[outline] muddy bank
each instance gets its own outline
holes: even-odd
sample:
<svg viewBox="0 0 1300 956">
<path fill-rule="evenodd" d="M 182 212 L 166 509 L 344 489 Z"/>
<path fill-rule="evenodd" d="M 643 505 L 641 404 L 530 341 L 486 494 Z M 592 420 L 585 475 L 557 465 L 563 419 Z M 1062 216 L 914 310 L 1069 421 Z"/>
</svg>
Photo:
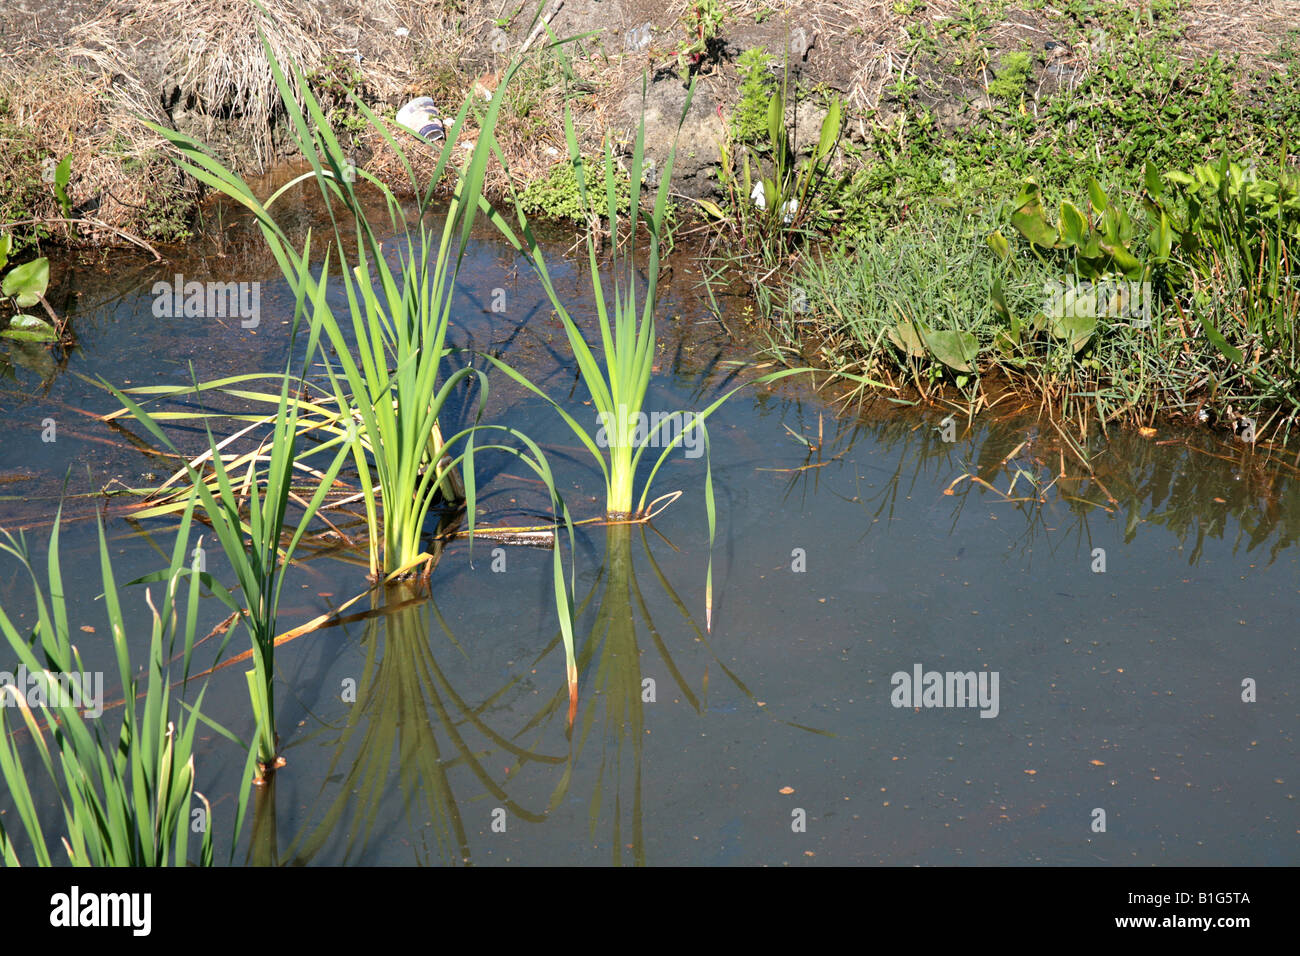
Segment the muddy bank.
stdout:
<svg viewBox="0 0 1300 956">
<path fill-rule="evenodd" d="M 867 144 L 871 129 L 889 125 L 901 109 L 909 81 L 942 126 L 976 122 L 989 105 L 989 65 L 1006 51 L 1030 50 L 1027 84 L 1036 105 L 1088 69 L 1089 49 L 1077 42 L 1081 17 L 1071 6 L 1023 11 L 1009 5 L 971 15 L 951 0 L 902 3 L 826 0 L 789 7 L 753 0 L 727 4 L 638 0 L 548 0 L 540 11 L 554 37 L 580 37 L 567 47 L 574 58 L 570 77 L 543 51 L 548 38 L 531 3 L 514 11 L 486 2 L 321 0 L 306 6 L 266 0 L 261 11 L 249 0 L 109 0 L 18 0 L 0 12 L 0 163 L 7 169 L 0 222 L 23 222 L 16 235 L 89 243 L 118 243 L 111 226 L 156 242 L 189 238 L 199 189 L 168 162 L 162 142 L 142 120 L 181 130 L 212 146 L 222 161 L 244 173 L 260 173 L 292 157 L 271 73 L 256 31 L 263 30 L 276 56 L 305 73 L 340 136 L 381 176 L 397 170 L 394 159 L 346 101 L 348 89 L 387 116 L 413 95 L 431 95 L 451 112 L 471 89 L 490 94 L 510 58 L 529 42 L 537 56 L 506 91 L 498 134 L 515 178 L 541 180 L 564 154 L 562 106 L 572 104 L 584 143 L 594 149 L 609 131 L 623 143 L 642 112 L 643 78 L 649 77 L 645 106 L 650 154 L 662 160 L 682 114 L 687 76 L 696 77 L 696 93 L 682 125 L 675 172 L 678 193 L 697 198 L 715 192 L 719 150 L 741 94 L 738 59 L 746 50 L 764 49 L 775 67 L 787 63 L 804 143 L 813 139 L 825 100 L 835 94 L 847 105 L 847 140 Z M 1295 2 L 1178 6 L 1180 48 L 1189 58 L 1216 49 L 1242 55 L 1242 78 L 1267 60 L 1298 16 Z M 89 220 L 70 232 L 49 184 L 49 163 L 72 153 L 72 217 Z M 980 70 L 960 55 L 964 26 L 980 49 Z M 916 39 L 934 35 L 942 46 Z"/>
</svg>

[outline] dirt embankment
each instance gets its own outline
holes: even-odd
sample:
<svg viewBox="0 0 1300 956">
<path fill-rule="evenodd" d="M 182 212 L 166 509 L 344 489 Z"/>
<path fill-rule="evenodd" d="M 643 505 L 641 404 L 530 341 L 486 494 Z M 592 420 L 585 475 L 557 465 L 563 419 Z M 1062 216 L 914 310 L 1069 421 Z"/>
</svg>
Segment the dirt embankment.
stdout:
<svg viewBox="0 0 1300 956">
<path fill-rule="evenodd" d="M 539 11 L 556 37 L 575 37 L 571 76 L 543 57 L 522 71 L 506 93 L 499 135 L 515 177 L 538 179 L 564 155 L 563 108 L 569 102 L 589 146 L 611 131 L 624 143 L 645 105 L 649 153 L 658 160 L 676 139 L 676 189 L 700 197 L 715 189 L 718 149 L 740 90 L 736 59 L 745 50 L 763 46 L 809 97 L 798 114 L 800 139 L 811 140 L 820 121 L 818 94 L 837 93 L 848 106 L 848 136 L 865 142 L 870 124 L 889 122 L 892 84 L 921 76 L 942 124 L 961 124 L 987 106 L 987 76 L 949 69 L 928 58 L 908 30 L 918 23 L 956 22 L 965 8 L 953 0 L 828 0 L 783 4 L 754 0 L 547 0 L 542 7 L 499 0 L 313 1 L 261 0 L 13 0 L 0 10 L 0 162 L 5 170 L 0 222 L 52 220 L 61 214 L 49 184 L 50 160 L 72 153 L 72 214 L 157 241 L 184 238 L 200 191 L 167 161 L 163 141 L 141 121 L 170 126 L 209 144 L 226 164 L 253 175 L 291 158 L 273 78 L 257 32 L 262 30 L 279 59 L 305 72 L 339 131 L 352 137 L 363 161 L 381 171 L 393 167 L 378 138 L 368 136 L 345 101 L 348 88 L 382 112 L 416 95 L 430 95 L 452 112 L 470 90 L 491 91 L 501 70 L 535 32 Z M 1297 0 L 1265 0 L 1254 4 L 1206 2 L 1188 7 L 1185 40 L 1189 54 L 1220 47 L 1247 54 L 1275 46 L 1276 38 L 1300 23 Z M 987 36 L 1002 50 L 1033 48 L 1035 96 L 1046 95 L 1077 72 L 1071 65 L 1083 54 L 1058 42 L 1063 14 L 1051 7 L 1026 12 L 1006 5 L 992 14 Z M 722 19 L 709 22 L 699 56 L 691 54 L 692 26 L 719 9 Z M 81 225 L 80 241 L 118 241 L 113 231 Z M 688 73 L 696 76 L 695 96 L 679 131 Z M 57 225 L 45 225 L 43 236 L 69 238 Z"/>
</svg>

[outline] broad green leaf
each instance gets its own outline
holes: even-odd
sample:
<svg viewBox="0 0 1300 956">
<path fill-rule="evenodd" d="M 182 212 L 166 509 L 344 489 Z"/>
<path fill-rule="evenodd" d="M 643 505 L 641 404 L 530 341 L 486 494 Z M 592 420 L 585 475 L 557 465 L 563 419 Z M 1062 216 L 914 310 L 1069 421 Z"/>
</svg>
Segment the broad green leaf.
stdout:
<svg viewBox="0 0 1300 956">
<path fill-rule="evenodd" d="M 1144 181 L 1146 190 L 1151 197 L 1158 200 L 1163 195 L 1163 184 L 1159 175 L 1154 166 L 1148 160 L 1144 165 Z"/>
<path fill-rule="evenodd" d="M 1153 229 L 1150 242 L 1154 256 L 1160 263 L 1168 260 L 1173 245 L 1173 232 L 1165 212 L 1161 209 L 1159 221 Z"/>
<path fill-rule="evenodd" d="M 1062 242 L 1066 245 L 1072 247 L 1082 244 L 1088 228 L 1086 220 L 1080 210 L 1070 201 L 1066 200 L 1061 203 L 1060 216 L 1060 234 Z"/>
<path fill-rule="evenodd" d="M 1108 240 L 1102 240 L 1100 244 L 1101 249 L 1109 255 L 1122 272 L 1128 274 L 1142 271 L 1142 263 L 1120 242 L 1112 242 Z"/>
<path fill-rule="evenodd" d="M 1067 315 L 1059 319 L 1053 324 L 1052 331 L 1056 338 L 1067 340 L 1075 353 L 1079 352 L 1088 344 L 1096 330 L 1098 322 L 1095 314 L 1088 314 L 1088 310 L 1080 310 L 1078 313 Z"/>
<path fill-rule="evenodd" d="M 1068 341 L 1073 351 L 1077 353 L 1089 342 L 1097 327 L 1097 305 L 1096 294 L 1092 292 L 1082 292 L 1076 288 L 1070 288 L 1054 301 L 1052 313 L 1048 318 L 1051 334 L 1056 338 Z"/>
<path fill-rule="evenodd" d="M 1055 246 L 1057 239 L 1057 231 L 1047 223 L 1041 200 L 1041 194 L 1038 184 L 1029 179 L 1023 184 L 1016 202 L 1016 207 L 1010 218 L 1012 225 L 1026 238 L 1040 247 L 1049 248 Z"/>
<path fill-rule="evenodd" d="M 924 333 L 924 339 L 927 346 L 936 359 L 946 366 L 957 372 L 975 372 L 975 362 L 978 352 L 978 344 L 974 334 L 964 331 L 939 331 Z"/>
<path fill-rule="evenodd" d="M 9 327 L 0 332 L 0 337 L 18 340 L 41 342 L 55 341 L 57 337 L 56 331 L 52 325 L 43 319 L 27 314 L 17 314 L 11 318 Z"/>
<path fill-rule="evenodd" d="M 999 258 L 1004 261 L 1008 259 L 1010 255 L 1009 245 L 1007 239 L 1002 235 L 1000 231 L 996 230 L 988 235 L 987 240 L 988 244 Z"/>
<path fill-rule="evenodd" d="M 1009 324 L 1013 322 L 1013 317 L 1006 302 L 1003 287 L 1000 279 L 995 279 L 992 284 L 991 289 L 991 298 L 993 306 L 996 312 Z"/>
<path fill-rule="evenodd" d="M 1091 206 L 1096 212 L 1101 213 L 1105 212 L 1109 205 L 1107 197 L 1103 189 L 1094 177 L 1089 177 L 1088 184 L 1088 189 Z"/>
<path fill-rule="evenodd" d="M 728 218 L 723 211 L 717 204 L 710 200 L 704 199 L 696 199 L 695 202 L 709 215 L 715 219 L 722 220 Z"/>
<path fill-rule="evenodd" d="M 769 105 L 767 119 L 767 129 L 770 141 L 775 151 L 779 147 L 784 129 L 784 105 L 783 98 L 780 94 L 772 95 Z"/>
<path fill-rule="evenodd" d="M 822 123 L 817 153 L 818 160 L 825 158 L 833 147 L 839 136 L 841 124 L 841 109 L 838 97 L 832 97 L 827 115 Z"/>
<path fill-rule="evenodd" d="M 1242 352 L 1228 343 L 1226 339 L 1208 319 L 1204 311 L 1197 310 L 1198 317 L 1207 337 L 1217 350 L 1227 358 L 1235 365 L 1241 365 L 1243 360 Z"/>
<path fill-rule="evenodd" d="M 54 191 L 64 216 L 68 217 L 71 213 L 71 201 L 66 191 L 70 178 L 70 165 L 72 157 L 70 153 L 61 160 L 56 169 L 54 180 Z"/>
<path fill-rule="evenodd" d="M 5 295 L 15 298 L 19 307 L 28 307 L 39 301 L 48 287 L 49 275 L 49 264 L 47 258 L 41 257 L 11 269 L 0 284 L 0 290 Z"/>
<path fill-rule="evenodd" d="M 924 344 L 921 338 L 912 322 L 905 320 L 887 329 L 887 334 L 891 342 L 908 357 L 919 358 L 927 354 Z"/>
<path fill-rule="evenodd" d="M 1020 328 L 1013 330 L 1001 330 L 994 336 L 994 346 L 1006 355 L 1016 355 L 1020 350 Z"/>
</svg>

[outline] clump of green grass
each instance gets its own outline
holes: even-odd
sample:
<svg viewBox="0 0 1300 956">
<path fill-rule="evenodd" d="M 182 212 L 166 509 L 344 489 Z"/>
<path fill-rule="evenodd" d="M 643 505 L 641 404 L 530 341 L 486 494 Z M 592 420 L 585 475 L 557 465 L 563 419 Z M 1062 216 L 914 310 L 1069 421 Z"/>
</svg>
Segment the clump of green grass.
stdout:
<svg viewBox="0 0 1300 956">
<path fill-rule="evenodd" d="M 55 857 L 40 819 L 38 796 L 45 792 L 22 761 L 17 738 L 25 728 L 60 806 L 63 826 L 60 841 L 69 864 L 81 866 L 185 866 L 190 859 L 194 799 L 202 803 L 203 824 L 197 863 L 212 864 L 212 828 L 209 802 L 195 791 L 194 745 L 204 692 L 189 706 L 174 695 L 170 662 L 181 643 L 186 676 L 195 639 L 200 576 L 196 567 L 185 567 L 193 504 L 184 513 L 166 573 L 155 577 L 163 586 L 155 598 L 152 587 L 144 597 L 150 609 L 150 645 L 143 684 L 130 661 L 122 602 L 102 524 L 99 528 L 99 549 L 104 608 L 124 695 L 120 721 L 110 730 L 108 716 L 83 714 L 49 677 L 87 673 L 71 637 L 67 593 L 59 558 L 59 519 L 50 535 L 47 580 L 40 581 L 24 540 L 7 536 L 0 549 L 16 559 L 31 577 L 38 624 L 27 634 L 0 609 L 0 628 L 10 649 L 31 674 L 44 675 L 38 716 L 15 684 L 6 685 L 0 693 L 0 768 L 27 844 L 24 849 L 0 821 L 0 851 L 7 866 L 19 865 L 28 852 L 41 867 L 53 865 Z M 22 724 L 10 723 L 15 707 Z"/>
<path fill-rule="evenodd" d="M 284 443 L 283 455 L 274 462 L 291 468 L 298 435 L 311 432 L 324 440 L 311 455 L 340 443 L 352 453 L 368 525 L 369 579 L 376 584 L 430 569 L 433 561 L 423 546 L 426 522 L 438 500 L 466 508 L 470 535 L 475 531 L 475 451 L 505 451 L 534 471 L 550 491 L 554 513 L 573 529 L 540 447 L 512 427 L 474 423 L 447 437 L 438 422 L 451 393 L 469 383 L 478 384 L 480 416 L 487 396 L 487 376 L 467 364 L 443 373 L 453 354 L 447 343 L 455 281 L 483 198 L 484 176 L 502 97 L 496 95 L 478 121 L 478 141 L 460 169 L 450 206 L 437 227 L 427 221 L 439 183 L 459 155 L 459 135 L 476 102 L 467 95 L 442 145 L 421 144 L 438 150 L 436 167 L 426 183 L 419 180 L 405 150 L 383 121 L 354 96 L 352 104 L 397 155 L 417 199 L 414 217 L 388 186 L 350 162 L 301 71 L 291 85 L 266 40 L 262 43 L 297 143 L 311 168 L 262 202 L 245 181 L 189 136 L 157 125 L 150 127 L 177 147 L 176 163 L 194 178 L 236 200 L 253 214 L 295 297 L 294 330 L 305 315 L 310 328 L 307 356 L 328 342 L 333 354 L 321 354 L 328 386 L 304 381 L 294 398 L 287 391 L 288 374 L 270 377 L 276 389 L 250 392 L 247 384 L 269 377 L 247 374 L 194 386 L 133 389 L 129 394 L 165 397 L 216 391 L 275 407 L 276 441 Z M 280 197 L 306 180 L 317 184 L 334 232 L 322 266 L 313 265 L 310 233 L 299 251 L 270 211 Z M 272 562 L 242 549 L 231 558 L 251 560 L 245 595 L 275 617 L 265 589 L 279 590 Z M 253 683 L 269 686 L 270 668 L 261 664 L 249 683 L 262 736 L 258 749 L 264 758 L 269 753 L 270 701 Z M 558 534 L 554 549 L 554 584 L 567 655 L 572 662 L 571 620 Z M 372 222 L 359 192 L 370 187 L 384 199 L 395 244 Z M 206 413 L 146 412 L 120 392 L 123 402 L 159 437 L 158 421 L 207 417 Z M 282 509 L 251 529 L 256 548 L 270 547 Z M 332 281 L 341 279 L 346 308 L 337 310 L 327 296 Z M 287 485 L 268 483 L 265 505 L 277 509 L 270 493 L 283 494 Z M 323 495 L 338 470 L 334 466 L 316 490 Z M 224 494 L 204 504 L 220 513 L 225 508 Z M 485 431 L 501 437 L 501 443 L 475 443 Z M 518 59 L 504 72 L 504 89 L 520 65 Z M 256 636 L 255 646 L 263 648 L 270 633 Z M 384 241 L 397 248 L 395 267 Z"/>
<path fill-rule="evenodd" d="M 1018 102 L 1024 94 L 1032 69 L 1032 57 L 1027 51 L 1015 51 L 1005 54 L 1000 60 L 993 79 L 988 83 L 988 91 L 991 96 L 1007 101 Z"/>
<path fill-rule="evenodd" d="M 926 392 L 947 382 L 965 390 L 975 382 L 981 365 L 987 365 L 1001 322 L 990 306 L 994 282 L 1003 282 L 1014 305 L 1026 307 L 1035 300 L 1047 272 L 1015 278 L 982 239 L 981 231 L 986 221 L 970 215 L 951 214 L 918 220 L 901 229 L 877 228 L 852 256 L 829 248 L 823 254 L 808 257 L 784 290 L 765 289 L 758 294 L 761 311 L 774 318 L 778 342 L 787 346 L 810 337 L 820 365 L 860 380 L 878 379 L 914 385 Z"/>
<path fill-rule="evenodd" d="M 645 518 L 652 504 L 649 499 L 654 477 L 671 452 L 691 434 L 702 434 L 705 463 L 704 495 L 711 551 L 716 522 L 706 419 L 737 390 L 728 392 L 701 411 L 677 411 L 661 417 L 659 426 L 644 429 L 646 397 L 656 354 L 656 317 L 660 264 L 665 240 L 669 190 L 675 153 L 675 144 L 662 168 L 651 211 L 644 216 L 641 206 L 641 187 L 645 158 L 645 122 L 643 113 L 633 147 L 629 172 L 630 192 L 626 221 L 620 216 L 617 187 L 624 176 L 607 137 L 602 162 L 592 177 L 580 150 L 571 109 L 566 107 L 565 124 L 570 159 L 589 226 L 586 236 L 590 285 L 597 311 L 599 343 L 589 342 L 583 330 L 555 289 L 548 264 L 518 201 L 515 208 L 516 227 L 499 214 L 492 217 L 500 232 L 518 250 L 527 254 L 564 328 L 571 351 L 601 426 L 594 434 L 532 383 L 501 363 L 496 365 L 552 404 L 601 469 L 605 483 L 605 511 L 609 519 Z M 612 285 L 605 279 L 597 249 L 601 236 L 595 220 L 601 215 L 608 220 L 613 240 Z M 644 285 L 639 282 L 635 245 L 643 225 L 649 242 Z M 647 450 L 662 446 L 662 450 L 642 482 L 640 496 L 636 495 L 638 471 Z M 711 554 L 706 575 L 706 627 L 711 625 L 712 589 Z M 670 440 L 663 429 L 675 422 L 684 424 Z M 787 370 L 759 380 L 768 381 L 803 370 Z M 576 712 L 576 695 L 571 697 L 570 724 Z M 683 119 L 693 96 L 690 88 L 683 109 Z M 570 679 L 576 685 L 576 672 L 570 657 Z"/>
</svg>

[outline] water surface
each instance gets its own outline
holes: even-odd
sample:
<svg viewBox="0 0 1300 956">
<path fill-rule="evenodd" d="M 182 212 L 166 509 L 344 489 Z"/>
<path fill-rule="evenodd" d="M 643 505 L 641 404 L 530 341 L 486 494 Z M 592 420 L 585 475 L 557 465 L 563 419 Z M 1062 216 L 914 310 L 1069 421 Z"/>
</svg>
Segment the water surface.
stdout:
<svg viewBox="0 0 1300 956">
<path fill-rule="evenodd" d="M 443 551 L 427 592 L 398 588 L 362 599 L 342 621 L 279 648 L 278 723 L 287 766 L 259 798 L 256 826 L 246 828 L 235 859 L 278 864 L 820 864 L 1296 864 L 1298 536 L 1297 462 L 1195 433 L 1089 436 L 1087 467 L 1031 409 L 957 422 L 956 441 L 944 442 L 943 409 L 889 405 L 846 411 L 807 385 L 742 391 L 711 420 L 711 463 L 718 507 L 711 632 L 705 625 L 705 460 L 674 452 L 655 485 L 683 495 L 648 525 L 582 529 L 575 555 L 581 702 L 570 734 L 547 551 L 454 542 Z M 156 482 L 170 467 L 141 448 L 141 429 L 111 427 L 93 417 L 116 407 L 94 380 L 140 386 L 198 379 L 284 368 L 293 299 L 234 219 L 226 245 L 186 251 L 159 265 L 128 256 L 55 264 L 61 306 L 72 314 L 80 346 L 61 366 L 32 352 L 0 359 L 0 528 L 22 529 L 41 561 L 59 496 L 69 494 L 61 554 L 76 588 L 73 619 L 87 664 L 115 674 L 100 607 L 93 508 L 105 507 L 119 581 L 156 571 L 171 540 L 167 520 L 132 521 L 129 495 L 96 493 Z M 593 430 L 597 425 L 544 296 L 507 249 L 483 232 L 468 253 L 455 307 L 457 345 L 500 352 Z M 697 409 L 755 372 L 754 341 L 734 341 L 708 312 L 687 250 L 673 259 L 660 312 L 660 350 L 649 410 Z M 598 514 L 601 477 L 558 415 L 495 375 L 486 419 L 523 429 L 546 447 L 576 518 Z M 152 286 L 180 272 L 188 279 L 262 282 L 260 326 L 244 330 L 237 319 L 155 319 Z M 357 554 L 316 556 L 295 569 L 281 609 L 282 629 L 308 620 L 366 589 Z M 996 717 L 972 707 L 895 707 L 893 674 L 925 670 L 998 674 Z M 504 524 L 538 520 L 546 500 L 521 466 L 503 457 L 484 461 L 482 521 Z M 214 802 L 218 848 L 228 847 L 243 753 L 212 735 L 198 748 L 198 788 Z M 251 731 L 243 680 L 235 666 L 214 674 L 204 708 L 241 735 Z M 0 574 L 0 600 L 11 617 L 31 613 L 31 589 L 21 575 Z M 562 267 L 558 287 L 589 315 L 578 271 Z M 201 428 L 173 431 L 185 451 L 205 446 Z M 547 253 L 559 263 L 572 237 L 557 231 Z M 207 600 L 202 631 L 225 616 Z M 467 397 L 449 415 L 463 422 L 474 413 Z M 132 650 L 142 659 L 148 632 L 139 629 Z M 57 422 L 57 441 L 41 440 L 48 418 Z M 1243 702 L 1243 681 L 1254 681 L 1257 700 Z M 727 325 L 743 330 L 742 302 Z M 142 621 L 143 594 L 127 602 Z"/>
</svg>

